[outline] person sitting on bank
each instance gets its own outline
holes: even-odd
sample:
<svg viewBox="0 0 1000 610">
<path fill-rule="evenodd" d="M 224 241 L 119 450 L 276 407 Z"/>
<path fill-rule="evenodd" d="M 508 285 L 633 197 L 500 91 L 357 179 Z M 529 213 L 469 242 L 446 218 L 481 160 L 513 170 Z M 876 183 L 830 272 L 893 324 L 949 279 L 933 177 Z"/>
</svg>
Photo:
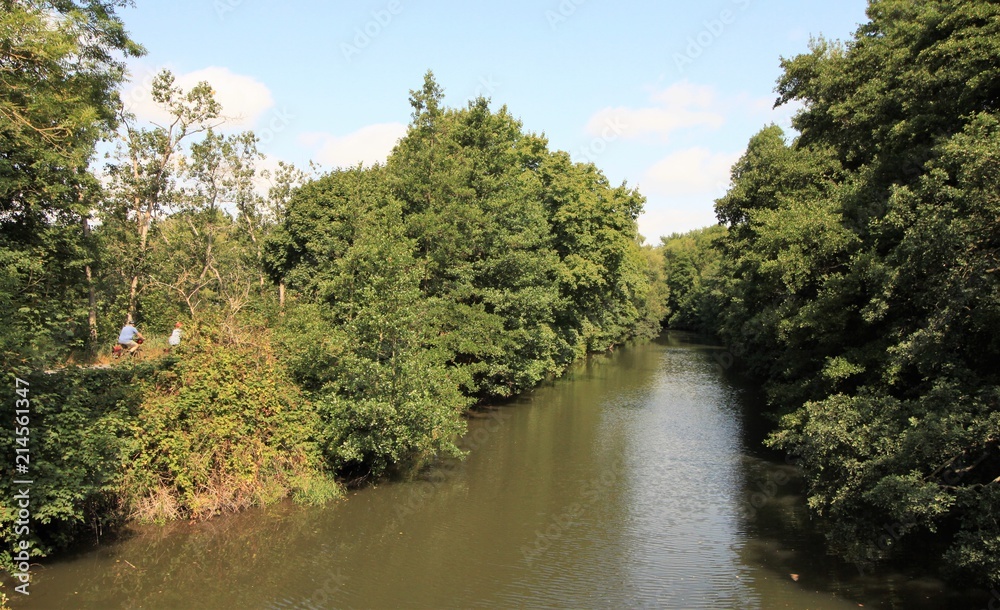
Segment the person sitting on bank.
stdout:
<svg viewBox="0 0 1000 610">
<path fill-rule="evenodd" d="M 142 335 L 132 323 L 128 321 L 121 331 L 118 340 L 119 344 L 128 349 L 129 355 L 134 355 L 135 351 L 139 348 L 139 343 L 135 340 L 144 340 Z"/>
</svg>

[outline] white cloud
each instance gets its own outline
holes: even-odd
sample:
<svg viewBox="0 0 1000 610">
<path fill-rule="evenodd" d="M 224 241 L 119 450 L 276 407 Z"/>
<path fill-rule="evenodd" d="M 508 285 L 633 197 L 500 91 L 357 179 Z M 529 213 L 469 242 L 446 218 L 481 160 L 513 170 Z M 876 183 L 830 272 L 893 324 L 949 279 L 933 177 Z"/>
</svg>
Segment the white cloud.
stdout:
<svg viewBox="0 0 1000 610">
<path fill-rule="evenodd" d="M 706 201 L 712 201 L 725 193 L 729 184 L 731 167 L 740 157 L 742 153 L 714 153 L 706 148 L 696 147 L 674 152 L 656 163 L 646 171 L 642 183 L 644 192 L 673 196 L 688 195 L 702 195 Z"/>
<path fill-rule="evenodd" d="M 221 105 L 227 128 L 244 129 L 253 129 L 266 111 L 274 106 L 274 101 L 271 93 L 267 86 L 251 77 L 234 73 L 227 68 L 214 66 L 183 74 L 175 74 L 175 84 L 186 92 L 203 80 L 209 82 L 215 92 L 215 98 Z M 161 124 L 169 119 L 169 114 L 152 100 L 151 87 L 153 79 L 159 70 L 147 70 L 133 80 L 134 85 L 126 90 L 122 96 L 127 108 L 136 115 L 138 119 Z"/>
<path fill-rule="evenodd" d="M 715 153 L 704 147 L 695 147 L 674 152 L 657 162 L 646 171 L 639 186 L 641 192 L 647 196 L 646 212 L 638 219 L 640 233 L 646 237 L 648 243 L 658 243 L 660 237 L 676 232 L 683 232 L 715 224 L 714 200 L 724 195 L 729 185 L 731 167 L 743 153 Z"/>
<path fill-rule="evenodd" d="M 652 98 L 670 108 L 695 106 L 710 107 L 715 104 L 716 95 L 713 87 L 708 85 L 698 85 L 685 80 L 674 83 L 662 91 L 652 93 Z"/>
<path fill-rule="evenodd" d="M 682 81 L 652 95 L 652 99 L 658 105 L 644 108 L 617 107 L 603 109 L 590 118 L 586 128 L 589 134 L 600 135 L 607 130 L 609 125 L 615 125 L 623 138 L 635 138 L 647 135 L 654 135 L 666 140 L 677 131 L 695 128 L 719 129 L 725 122 L 725 115 L 717 100 L 713 87 L 693 84 L 687 81 Z"/>
<path fill-rule="evenodd" d="M 270 189 L 273 185 L 273 177 L 279 168 L 279 163 L 283 160 L 278 157 L 271 155 L 266 155 L 255 163 L 256 173 L 254 180 L 255 191 L 260 195 L 266 197 Z"/>
<path fill-rule="evenodd" d="M 647 205 L 647 209 L 638 219 L 638 229 L 640 234 L 645 237 L 645 243 L 655 245 L 660 243 L 660 238 L 675 233 L 683 233 L 691 230 L 716 224 L 717 220 L 711 207 L 687 202 L 680 206 L 676 201 L 671 203 L 650 201 Z"/>
<path fill-rule="evenodd" d="M 715 224 L 714 201 L 725 194 L 729 186 L 732 166 L 743 153 L 731 151 L 737 146 L 745 145 L 745 138 L 771 122 L 781 125 L 790 137 L 795 135 L 790 128 L 790 119 L 801 106 L 792 103 L 774 110 L 774 97 L 756 97 L 740 92 L 722 94 L 717 88 L 683 80 L 665 87 L 659 86 L 649 92 L 649 103 L 641 107 L 622 106 L 603 109 L 592 116 L 586 126 L 587 133 L 608 138 L 609 132 L 628 139 L 649 138 L 654 141 L 635 148 L 644 150 L 656 146 L 659 160 L 652 159 L 638 182 L 639 189 L 647 198 L 646 211 L 639 219 L 640 232 L 651 242 L 656 242 L 660 236 Z M 735 144 L 729 134 L 742 131 Z"/>
<path fill-rule="evenodd" d="M 337 167 L 349 167 L 359 164 L 370 165 L 384 162 L 399 139 L 406 134 L 407 126 L 401 123 L 381 123 L 367 126 L 344 136 L 336 136 L 331 134 L 314 132 L 301 135 L 298 140 L 302 146 L 313 149 L 312 158 L 322 165 Z"/>
</svg>

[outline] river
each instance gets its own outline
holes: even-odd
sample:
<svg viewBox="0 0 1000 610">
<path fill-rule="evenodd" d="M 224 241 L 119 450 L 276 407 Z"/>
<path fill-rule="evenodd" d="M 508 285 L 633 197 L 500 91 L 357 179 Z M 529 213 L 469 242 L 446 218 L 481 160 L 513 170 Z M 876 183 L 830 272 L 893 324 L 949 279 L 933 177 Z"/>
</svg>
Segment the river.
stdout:
<svg viewBox="0 0 1000 610">
<path fill-rule="evenodd" d="M 806 510 L 797 470 L 760 446 L 765 425 L 751 391 L 740 388 L 724 371 L 732 357 L 720 348 L 699 344 L 694 337 L 670 332 L 656 341 L 632 345 L 576 365 L 563 377 L 507 404 L 476 413 L 464 442 L 468 459 L 442 461 L 413 481 L 387 483 L 351 492 L 345 500 L 319 509 L 286 503 L 199 523 L 140 528 L 122 540 L 35 567 L 30 598 L 12 594 L 13 608 L 284 609 L 289 608 L 481 608 L 532 607 L 611 608 L 961 608 L 964 600 L 933 578 L 915 580 L 886 569 L 867 575 L 829 556 Z"/>
</svg>

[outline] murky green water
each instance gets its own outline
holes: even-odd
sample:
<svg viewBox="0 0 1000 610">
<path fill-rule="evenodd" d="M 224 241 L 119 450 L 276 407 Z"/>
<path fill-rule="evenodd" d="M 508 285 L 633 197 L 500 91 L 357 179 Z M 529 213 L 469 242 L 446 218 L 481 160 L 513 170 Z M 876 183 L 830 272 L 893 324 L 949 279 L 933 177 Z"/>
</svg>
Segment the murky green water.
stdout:
<svg viewBox="0 0 1000 610">
<path fill-rule="evenodd" d="M 559 381 L 474 419 L 464 445 L 471 450 L 468 460 L 443 462 L 416 482 L 386 484 L 355 492 L 338 504 L 315 510 L 287 504 L 196 524 L 143 529 L 129 539 L 76 557 L 35 567 L 30 599 L 14 596 L 14 608 L 441 608 L 445 607 L 702 608 L 961 608 L 969 605 L 935 580 L 913 581 L 888 572 L 861 577 L 856 569 L 827 557 L 805 511 L 794 469 L 758 450 L 762 420 L 750 415 L 749 398 L 722 373 L 729 355 L 676 334 L 588 360 Z"/>
</svg>

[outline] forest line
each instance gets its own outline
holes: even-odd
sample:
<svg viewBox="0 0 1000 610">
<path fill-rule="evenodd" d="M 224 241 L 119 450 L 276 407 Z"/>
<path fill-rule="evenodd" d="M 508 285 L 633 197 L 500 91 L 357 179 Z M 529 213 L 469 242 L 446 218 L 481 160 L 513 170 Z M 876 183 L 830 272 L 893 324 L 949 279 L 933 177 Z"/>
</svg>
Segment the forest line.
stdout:
<svg viewBox="0 0 1000 610">
<path fill-rule="evenodd" d="M 612 185 L 594 164 L 579 163 L 482 97 L 452 109 L 430 71 L 410 94 L 411 124 L 384 164 L 309 173 L 285 164 L 265 175 L 254 133 L 226 133 L 210 82 L 183 91 L 165 71 L 152 84 L 153 97 L 172 117 L 163 125 L 142 124 L 120 104 L 125 59 L 143 53 L 114 12 L 116 3 L 13 2 L 3 16 L 0 117 L 0 355 L 6 374 L 31 382 L 36 476 L 33 551 L 39 557 L 126 522 L 206 517 L 287 497 L 318 504 L 338 497 L 343 487 L 410 471 L 438 456 L 457 455 L 466 411 L 478 403 L 507 398 L 561 374 L 574 361 L 668 326 L 717 335 L 736 357 L 741 372 L 763 383 L 778 421 L 769 443 L 794 455 L 807 477 L 810 506 L 824 525 L 832 548 L 866 571 L 892 557 L 929 556 L 956 578 L 986 585 L 1000 581 L 1000 417 L 998 413 L 1000 193 L 1000 9 L 992 2 L 871 0 L 868 21 L 845 43 L 816 39 L 808 53 L 782 60 L 778 103 L 801 103 L 793 138 L 774 125 L 759 131 L 733 169 L 730 190 L 715 203 L 719 225 L 647 245 L 636 231 L 644 196 L 629 185 Z M 53 366 L 101 359 L 129 316 L 151 336 L 184 322 L 183 345 L 167 355 L 105 370 L 67 367 L 54 376 L 38 372 Z M 94 164 L 98 144 L 113 141 L 118 148 L 105 168 Z M 13 543 L 14 510 L 5 506 L 0 518 L 5 543 Z M 13 428 L 0 430 L 5 446 L 13 446 Z"/>
<path fill-rule="evenodd" d="M 526 132 L 505 107 L 494 111 L 483 97 L 449 109 L 431 72 L 410 95 L 413 122 L 385 163 L 309 174 L 286 164 L 265 175 L 257 135 L 227 132 L 210 82 L 184 90 L 166 70 L 151 81 L 152 96 L 169 118 L 159 124 L 143 123 L 127 112 L 118 95 L 126 75 L 122 58 L 142 54 L 108 3 L 66 6 L 21 1 L 2 17 L 10 46 L 3 110 L 2 151 L 3 243 L 0 355 L 6 371 L 29 382 L 31 390 L 32 555 L 41 557 L 127 523 L 205 518 L 286 497 L 319 504 L 341 496 L 342 488 L 412 471 L 436 457 L 461 454 L 455 442 L 465 430 L 465 412 L 478 403 L 510 397 L 560 373 L 582 356 L 660 331 L 654 249 L 639 244 L 635 223 L 645 200 L 632 187 L 611 185 L 596 167 L 549 148 L 545 137 Z M 73 365 L 104 361 L 122 326 L 130 318 L 147 337 L 146 357 L 107 369 Z M 17 544 L 16 511 L 7 506 L 0 517 L 5 543 Z M 180 321 L 184 329 L 181 345 L 164 354 L 162 337 Z M 117 147 L 103 168 L 94 153 L 104 140 Z M 13 446 L 12 429 L 0 433 Z"/>
<path fill-rule="evenodd" d="M 889 558 L 928 561 L 953 579 L 991 587 L 1000 580 L 1000 382 L 996 365 L 1000 360 L 1000 113 L 997 103 L 1000 86 L 1000 7 L 990 2 L 870 1 L 868 20 L 846 44 L 817 38 L 808 53 L 783 60 L 777 101 L 804 105 L 794 120 L 795 138 L 772 124 L 755 135 L 732 171 L 732 187 L 715 205 L 720 225 L 663 240 L 670 326 L 718 334 L 746 373 L 764 384 L 771 410 L 780 418 L 768 444 L 789 452 L 806 474 L 810 507 L 822 523 L 832 548 L 868 575 Z"/>
</svg>

